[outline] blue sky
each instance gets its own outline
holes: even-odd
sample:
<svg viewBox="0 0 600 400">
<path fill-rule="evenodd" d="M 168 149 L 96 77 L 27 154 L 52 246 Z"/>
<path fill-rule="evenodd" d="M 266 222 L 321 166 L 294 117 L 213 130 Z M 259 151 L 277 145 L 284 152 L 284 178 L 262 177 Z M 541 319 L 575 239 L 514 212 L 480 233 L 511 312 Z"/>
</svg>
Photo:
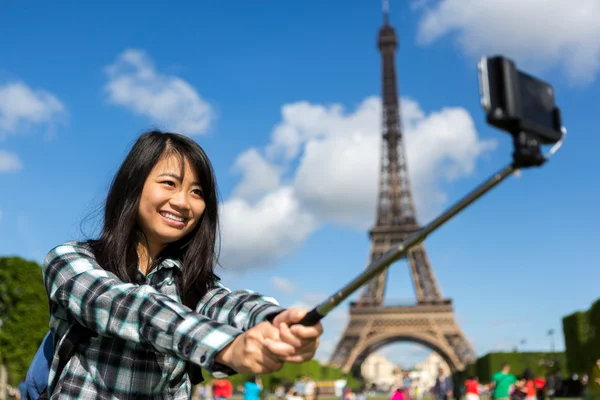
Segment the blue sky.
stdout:
<svg viewBox="0 0 600 400">
<path fill-rule="evenodd" d="M 100 206 L 114 171 L 139 133 L 153 127 L 180 131 L 196 139 L 206 150 L 215 167 L 223 200 L 223 278 L 231 288 L 249 288 L 275 296 L 283 304 L 315 305 L 364 268 L 370 248 L 366 231 L 373 223 L 378 168 L 380 65 L 375 36 L 382 22 L 380 1 L 356 2 L 306 0 L 301 2 L 237 2 L 119 3 L 115 1 L 81 5 L 61 0 L 50 7 L 5 3 L 0 18 L 0 253 L 41 261 L 50 248 L 69 239 L 81 239 L 80 222 Z M 567 9 L 560 1 L 546 1 L 544 17 L 530 3 L 509 8 L 500 0 L 484 0 L 466 10 L 464 0 L 391 2 L 391 20 L 401 40 L 397 63 L 409 165 L 420 221 L 424 223 L 510 160 L 510 137 L 487 126 L 479 104 L 476 62 L 480 56 L 502 53 L 553 84 L 569 133 L 562 151 L 542 169 L 527 171 L 503 184 L 426 240 L 427 251 L 444 295 L 453 297 L 458 321 L 479 354 L 519 346 L 528 350 L 549 350 L 547 330 L 556 329 L 556 348 L 562 348 L 561 316 L 588 307 L 598 296 L 599 275 L 594 247 L 600 238 L 598 204 L 600 169 L 595 163 L 600 140 L 595 133 L 600 102 L 598 75 L 600 61 L 598 5 L 591 0 L 577 0 Z M 414 299 L 407 265 L 401 261 L 390 270 L 387 290 L 389 299 Z M 326 332 L 318 358 L 327 358 L 347 319 L 344 305 L 325 321 Z M 382 351 L 405 366 L 421 359 L 427 351 L 413 346 L 392 345 Z"/>
</svg>

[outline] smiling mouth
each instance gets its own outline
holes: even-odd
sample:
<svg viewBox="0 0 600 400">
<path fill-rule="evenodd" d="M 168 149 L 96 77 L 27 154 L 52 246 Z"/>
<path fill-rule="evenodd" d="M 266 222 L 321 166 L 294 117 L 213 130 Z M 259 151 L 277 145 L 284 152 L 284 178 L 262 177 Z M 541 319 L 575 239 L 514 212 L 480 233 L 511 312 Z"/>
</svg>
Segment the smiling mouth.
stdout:
<svg viewBox="0 0 600 400">
<path fill-rule="evenodd" d="M 160 212 L 160 215 L 167 219 L 177 222 L 183 223 L 184 221 L 185 223 L 185 218 L 166 212 Z"/>
</svg>

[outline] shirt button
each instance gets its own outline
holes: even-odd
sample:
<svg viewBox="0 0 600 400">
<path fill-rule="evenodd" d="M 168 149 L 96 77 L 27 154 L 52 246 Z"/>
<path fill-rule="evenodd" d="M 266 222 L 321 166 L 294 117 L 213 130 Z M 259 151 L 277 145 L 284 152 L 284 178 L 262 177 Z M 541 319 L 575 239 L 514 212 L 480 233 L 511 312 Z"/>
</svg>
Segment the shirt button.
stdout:
<svg viewBox="0 0 600 400">
<path fill-rule="evenodd" d="M 202 363 L 205 362 L 206 358 L 205 354 L 204 356 L 203 354 L 200 359 L 201 364 Z"/>
</svg>

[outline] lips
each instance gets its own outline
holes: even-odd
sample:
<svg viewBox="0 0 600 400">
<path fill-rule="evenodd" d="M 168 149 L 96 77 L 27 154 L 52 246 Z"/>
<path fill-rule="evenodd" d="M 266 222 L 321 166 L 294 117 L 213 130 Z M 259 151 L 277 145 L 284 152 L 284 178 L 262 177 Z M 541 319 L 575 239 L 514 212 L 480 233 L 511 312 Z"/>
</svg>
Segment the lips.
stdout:
<svg viewBox="0 0 600 400">
<path fill-rule="evenodd" d="M 181 229 L 185 227 L 185 221 L 186 219 L 178 215 L 168 212 L 160 212 L 160 214 L 162 218 L 166 223 L 168 225 L 175 228 L 180 229 Z"/>
</svg>

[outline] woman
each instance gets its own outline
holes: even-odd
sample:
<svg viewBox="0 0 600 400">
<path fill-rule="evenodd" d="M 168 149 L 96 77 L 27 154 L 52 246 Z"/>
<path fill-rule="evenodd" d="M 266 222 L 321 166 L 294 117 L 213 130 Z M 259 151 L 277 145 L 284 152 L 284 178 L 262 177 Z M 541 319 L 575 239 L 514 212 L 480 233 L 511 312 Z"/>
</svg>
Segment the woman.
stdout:
<svg viewBox="0 0 600 400">
<path fill-rule="evenodd" d="M 258 374 L 280 370 L 284 362 L 302 363 L 314 356 L 322 330 L 321 324 L 312 327 L 296 326 L 307 310 L 280 308 L 274 300 L 249 291 L 231 291 L 222 286 L 214 272 L 217 261 L 216 243 L 218 226 L 217 186 L 210 161 L 200 146 L 188 138 L 177 134 L 150 131 L 138 139 L 115 175 L 106 199 L 103 227 L 99 238 L 83 243 L 69 242 L 50 250 L 42 268 L 51 307 L 51 329 L 57 351 L 66 333 L 76 323 L 97 335 L 79 347 L 62 372 L 57 384 L 49 388 L 52 399 L 188 399 L 192 393 L 187 364 L 202 367 L 216 377 L 224 377 L 236 372 Z M 54 382 L 58 360 L 56 350 L 48 382 Z"/>
</svg>

